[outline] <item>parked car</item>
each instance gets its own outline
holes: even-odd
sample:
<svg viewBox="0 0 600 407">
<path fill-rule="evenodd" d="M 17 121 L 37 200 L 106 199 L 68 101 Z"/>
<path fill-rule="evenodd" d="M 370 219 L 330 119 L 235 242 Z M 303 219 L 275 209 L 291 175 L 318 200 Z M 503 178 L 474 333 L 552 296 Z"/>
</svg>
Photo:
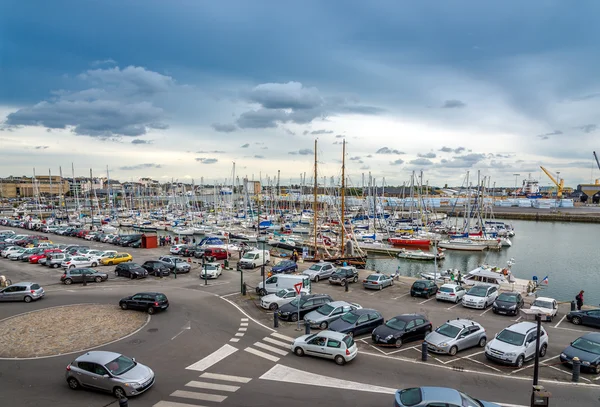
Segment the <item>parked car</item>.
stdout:
<svg viewBox="0 0 600 407">
<path fill-rule="evenodd" d="M 88 267 L 95 267 L 99 264 L 97 262 L 86 257 L 80 256 L 75 256 L 73 257 L 69 257 L 65 258 L 61 264 L 61 267 L 65 269 L 70 269 Z"/>
<path fill-rule="evenodd" d="M 362 308 L 360 305 L 343 301 L 335 301 L 325 304 L 315 310 L 308 313 L 304 316 L 305 321 L 309 323 L 312 328 L 319 328 L 323 330 L 328 328 L 330 322 L 339 318 L 348 312 L 353 310 Z"/>
<path fill-rule="evenodd" d="M 118 264 L 115 268 L 115 276 L 121 276 L 126 277 L 132 279 L 146 278 L 150 272 L 145 268 L 136 263 L 129 262 L 127 263 L 122 263 Z"/>
<path fill-rule="evenodd" d="M 455 303 L 460 302 L 466 293 L 466 291 L 461 285 L 448 283 L 449 284 L 443 284 L 436 293 L 436 301 L 449 301 Z"/>
<path fill-rule="evenodd" d="M 157 311 L 163 311 L 167 309 L 169 305 L 169 302 L 167 298 L 163 293 L 153 292 L 142 292 L 128 297 L 122 298 L 119 302 L 119 306 L 124 310 L 130 309 L 135 310 L 141 310 L 146 312 L 149 314 L 153 314 Z"/>
<path fill-rule="evenodd" d="M 142 235 L 140 234 L 133 234 L 131 235 L 127 235 L 121 236 L 119 242 L 117 243 L 121 246 L 126 247 L 133 243 L 138 241 L 139 239 L 141 242 Z"/>
<path fill-rule="evenodd" d="M 280 307 L 292 301 L 297 295 L 295 289 L 291 289 L 280 289 L 277 293 L 265 295 L 266 296 L 261 297 L 261 301 L 260 304 L 262 308 L 274 311 Z M 302 289 L 302 295 L 306 295 L 309 292 L 305 289 Z"/>
<path fill-rule="evenodd" d="M 349 335 L 341 333 L 329 331 L 322 331 L 317 334 L 305 335 L 299 337 L 294 340 L 291 346 L 291 350 L 298 356 L 310 355 L 334 360 L 339 365 L 343 365 L 356 357 L 358 350 L 353 338 Z"/>
<path fill-rule="evenodd" d="M 483 285 L 476 285 L 469 290 L 465 295 L 462 300 L 462 306 L 479 309 L 485 309 L 495 301 L 498 296 L 498 291 L 496 287 Z"/>
<path fill-rule="evenodd" d="M 516 316 L 524 305 L 524 301 L 520 293 L 516 292 L 504 292 L 499 294 L 495 301 L 493 302 L 492 307 L 492 312 L 499 314 L 511 315 L 511 314 Z"/>
<path fill-rule="evenodd" d="M 557 314 L 558 310 L 558 304 L 556 300 L 552 298 L 548 297 L 537 297 L 531 305 L 530 309 L 537 311 L 544 316 L 546 317 L 541 320 L 552 321 Z M 600 327 L 600 323 L 598 326 Z M 599 317 L 600 320 L 600 314 Z"/>
<path fill-rule="evenodd" d="M 591 332 L 580 337 L 571 343 L 560 355 L 560 361 L 572 366 L 574 357 L 578 357 L 581 362 L 581 370 L 596 374 L 600 373 L 600 333 L 596 332 Z"/>
<path fill-rule="evenodd" d="M 184 257 L 190 257 L 194 256 L 197 251 L 202 251 L 201 249 L 196 246 L 192 245 L 183 245 L 180 249 L 178 254 Z"/>
<path fill-rule="evenodd" d="M 311 294 L 309 295 L 303 295 L 280 307 L 278 311 L 278 317 L 283 320 L 295 322 L 299 319 L 303 319 L 306 314 L 318 308 L 322 305 L 333 301 L 329 295 L 325 294 Z"/>
<path fill-rule="evenodd" d="M 29 262 L 32 264 L 37 264 L 41 261 L 39 260 L 46 258 L 49 254 L 54 253 L 61 253 L 61 249 L 47 249 L 40 253 L 29 256 Z"/>
<path fill-rule="evenodd" d="M 375 344 L 394 345 L 398 348 L 404 343 L 425 338 L 432 330 L 432 324 L 425 316 L 418 314 L 401 314 L 387 321 L 372 331 L 371 338 Z"/>
<path fill-rule="evenodd" d="M 67 366 L 65 377 L 70 389 L 88 388 L 112 393 L 118 400 L 141 394 L 150 388 L 155 382 L 154 372 L 148 367 L 130 358 L 118 353 L 103 351 L 90 351 L 77 358 Z"/>
<path fill-rule="evenodd" d="M 101 259 L 101 264 L 106 265 L 115 265 L 121 263 L 127 262 L 131 262 L 133 258 L 132 257 L 129 253 L 117 253 Z"/>
<path fill-rule="evenodd" d="M 217 279 L 222 273 L 222 268 L 221 264 L 213 262 L 211 263 L 205 263 L 203 267 L 201 269 L 200 275 L 200 279 Z"/>
<path fill-rule="evenodd" d="M 472 407 L 502 407 L 498 404 L 476 399 L 464 393 L 454 389 L 442 387 L 420 387 L 416 388 L 409 388 L 397 391 L 395 395 L 394 407 L 427 407 L 442 406 L 453 407 L 457 406 Z"/>
<path fill-rule="evenodd" d="M 47 257 L 45 265 L 51 268 L 56 268 L 60 267 L 63 261 L 67 258 L 68 258 L 68 255 L 63 252 L 59 252 L 61 253 L 52 253 L 48 256 Z"/>
<path fill-rule="evenodd" d="M 177 244 L 171 246 L 169 251 L 171 254 L 178 255 L 183 247 L 186 245 L 182 244 Z"/>
<path fill-rule="evenodd" d="M 45 293 L 44 289 L 37 283 L 31 282 L 18 282 L 0 290 L 0 301 L 22 301 L 28 303 L 34 300 L 40 299 L 44 297 Z"/>
<path fill-rule="evenodd" d="M 499 363 L 512 365 L 521 368 L 525 362 L 534 358 L 536 351 L 537 324 L 530 322 L 518 322 L 504 329 L 499 333 L 486 345 L 485 352 L 486 358 Z M 541 326 L 540 345 L 538 350 L 540 358 L 546 355 L 548 344 L 548 336 L 544 328 Z"/>
<path fill-rule="evenodd" d="M 25 262 L 29 262 L 29 260 L 30 256 L 31 256 L 43 253 L 44 249 L 42 248 L 28 248 L 23 252 L 19 258 L 19 260 Z"/>
<path fill-rule="evenodd" d="M 566 319 L 576 325 L 585 325 L 600 328 L 600 309 L 592 309 L 590 310 L 571 311 L 566 317 Z"/>
<path fill-rule="evenodd" d="M 177 273 L 186 273 L 190 272 L 191 268 L 190 264 L 182 259 L 175 256 L 162 256 L 157 259 L 168 267 L 170 271 L 174 271 L 177 267 Z"/>
<path fill-rule="evenodd" d="M 449 320 L 429 334 L 425 338 L 429 351 L 436 353 L 447 354 L 454 356 L 459 351 L 477 346 L 484 348 L 487 342 L 487 335 L 483 326 L 473 320 L 456 318 L 455 320 Z"/>
<path fill-rule="evenodd" d="M 381 290 L 386 287 L 393 285 L 393 277 L 389 275 L 378 273 L 373 273 L 375 274 L 370 274 L 367 278 L 363 280 L 363 286 L 364 288 Z"/>
<path fill-rule="evenodd" d="M 344 333 L 350 336 L 356 336 L 373 332 L 373 330 L 384 323 L 384 320 L 382 316 L 378 311 L 371 309 L 359 308 L 346 313 L 341 317 L 329 323 L 329 329 L 333 331 Z"/>
<path fill-rule="evenodd" d="M 223 248 L 216 248 L 212 247 L 214 248 L 208 248 L 204 249 L 204 254 L 203 254 L 206 259 L 211 262 L 228 259 L 230 256 L 227 250 Z M 266 264 L 269 261 L 267 260 Z"/>
<path fill-rule="evenodd" d="M 2 252 L 0 252 L 0 255 L 5 258 L 9 258 L 7 257 L 14 252 L 23 250 L 24 249 L 20 247 L 15 245 L 11 245 L 2 250 Z"/>
<path fill-rule="evenodd" d="M 271 273 L 274 274 L 289 274 L 294 273 L 298 271 L 298 266 L 296 262 L 289 260 L 284 260 L 271 267 Z"/>
<path fill-rule="evenodd" d="M 7 256 L 8 259 L 12 261 L 16 261 L 19 260 L 20 256 L 28 249 L 22 247 L 18 249 L 10 252 Z"/>
<path fill-rule="evenodd" d="M 94 282 L 99 283 L 108 279 L 108 273 L 99 272 L 93 269 L 89 268 L 73 268 L 71 269 L 65 270 L 64 274 L 61 276 L 60 281 L 66 285 L 69 285 L 73 283 L 81 283 L 85 280 L 87 282 Z"/>
<path fill-rule="evenodd" d="M 138 240 L 133 241 L 126 244 L 127 247 L 136 248 L 141 248 L 142 244 L 142 239 L 138 239 Z"/>
<path fill-rule="evenodd" d="M 434 295 L 438 292 L 438 288 L 433 280 L 418 280 L 413 283 L 411 287 L 410 292 L 411 297 L 418 296 L 428 298 L 433 295 Z"/>
<path fill-rule="evenodd" d="M 338 268 L 329 278 L 329 284 L 336 284 L 345 285 L 347 281 L 348 283 L 352 282 L 354 283 L 358 282 L 359 274 L 355 266 L 344 266 Z"/>
<path fill-rule="evenodd" d="M 303 274 L 308 276 L 313 281 L 317 282 L 322 279 L 328 279 L 336 270 L 335 264 L 328 262 L 320 262 L 314 264 L 309 268 L 302 273 Z"/>
</svg>

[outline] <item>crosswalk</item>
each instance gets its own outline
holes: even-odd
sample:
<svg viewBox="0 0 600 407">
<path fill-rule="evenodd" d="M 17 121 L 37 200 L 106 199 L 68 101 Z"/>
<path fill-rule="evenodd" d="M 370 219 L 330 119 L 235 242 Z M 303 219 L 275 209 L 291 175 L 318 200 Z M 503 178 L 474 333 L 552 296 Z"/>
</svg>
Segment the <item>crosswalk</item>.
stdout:
<svg viewBox="0 0 600 407">
<path fill-rule="evenodd" d="M 162 400 L 152 406 L 154 407 L 200 407 L 204 406 L 206 402 L 211 403 L 221 403 L 227 399 L 231 394 L 239 390 L 243 384 L 248 383 L 253 379 L 246 377 L 206 372 L 199 376 L 199 380 L 194 380 L 189 382 L 185 385 L 185 389 L 179 389 L 170 394 L 170 398 L 176 399 L 178 401 L 166 400 Z M 203 402 L 202 406 L 198 404 L 191 404 L 195 402 Z"/>
<path fill-rule="evenodd" d="M 255 342 L 252 346 L 244 349 L 246 352 L 273 362 L 277 362 L 284 356 L 291 352 L 290 347 L 294 339 L 288 336 L 283 335 L 273 331 L 269 336 L 263 338 L 262 341 Z"/>
</svg>

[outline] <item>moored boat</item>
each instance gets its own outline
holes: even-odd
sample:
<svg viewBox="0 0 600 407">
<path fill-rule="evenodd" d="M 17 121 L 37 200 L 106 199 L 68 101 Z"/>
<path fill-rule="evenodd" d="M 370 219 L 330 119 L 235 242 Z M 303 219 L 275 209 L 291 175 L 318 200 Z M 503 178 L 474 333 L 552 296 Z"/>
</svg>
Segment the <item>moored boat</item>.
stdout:
<svg viewBox="0 0 600 407">
<path fill-rule="evenodd" d="M 445 258 L 445 255 L 443 251 L 439 250 L 438 253 L 426 252 L 422 250 L 418 249 L 419 250 L 413 250 L 401 249 L 397 256 L 400 258 L 414 260 L 422 260 L 426 261 L 441 260 Z"/>
<path fill-rule="evenodd" d="M 488 248 L 488 245 L 485 243 L 479 243 L 469 239 L 453 239 L 451 240 L 441 241 L 438 243 L 438 247 L 450 250 L 475 251 L 482 251 Z"/>
<path fill-rule="evenodd" d="M 400 236 L 398 237 L 392 237 L 388 238 L 389 243 L 395 246 L 429 246 L 431 243 L 431 239 L 427 238 L 422 238 L 411 236 Z"/>
</svg>

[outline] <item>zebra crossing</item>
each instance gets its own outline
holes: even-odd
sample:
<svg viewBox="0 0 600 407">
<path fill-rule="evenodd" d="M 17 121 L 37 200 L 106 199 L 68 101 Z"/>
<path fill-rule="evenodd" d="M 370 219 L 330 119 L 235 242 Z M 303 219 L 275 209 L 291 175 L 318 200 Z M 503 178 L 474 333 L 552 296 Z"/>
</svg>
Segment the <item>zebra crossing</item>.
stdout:
<svg viewBox="0 0 600 407">
<path fill-rule="evenodd" d="M 245 348 L 244 351 L 254 355 L 273 362 L 277 362 L 284 356 L 291 352 L 290 347 L 294 339 L 288 336 L 273 332 L 269 336 L 265 337 L 260 341 L 255 342 L 252 346 Z"/>
<path fill-rule="evenodd" d="M 178 401 L 162 400 L 152 406 L 154 407 L 200 407 L 209 406 L 205 403 L 221 403 L 229 397 L 233 393 L 239 390 L 243 384 L 249 383 L 252 379 L 247 377 L 205 372 L 199 376 L 199 380 L 192 380 L 185 385 L 186 388 L 182 390 L 176 390 L 168 396 Z M 191 404 L 195 402 L 202 402 L 202 405 L 196 404 Z"/>
</svg>

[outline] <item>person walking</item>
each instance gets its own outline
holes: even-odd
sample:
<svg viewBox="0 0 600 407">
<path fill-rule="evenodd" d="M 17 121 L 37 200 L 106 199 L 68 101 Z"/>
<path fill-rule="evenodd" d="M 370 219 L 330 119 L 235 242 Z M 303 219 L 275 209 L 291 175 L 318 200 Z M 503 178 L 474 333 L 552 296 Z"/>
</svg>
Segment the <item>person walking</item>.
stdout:
<svg viewBox="0 0 600 407">
<path fill-rule="evenodd" d="M 577 310 L 581 310 L 582 307 L 584 303 L 584 290 L 581 290 L 577 296 L 576 297 Z"/>
</svg>

